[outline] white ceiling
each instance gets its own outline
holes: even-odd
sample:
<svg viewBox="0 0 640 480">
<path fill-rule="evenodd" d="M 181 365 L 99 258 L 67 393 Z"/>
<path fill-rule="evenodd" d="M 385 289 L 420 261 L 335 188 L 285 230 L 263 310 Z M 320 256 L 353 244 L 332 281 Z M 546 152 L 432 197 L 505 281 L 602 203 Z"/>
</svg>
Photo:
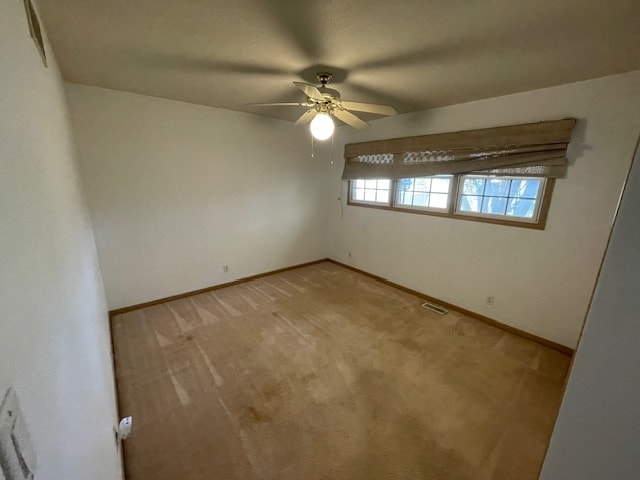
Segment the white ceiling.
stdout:
<svg viewBox="0 0 640 480">
<path fill-rule="evenodd" d="M 264 108 L 246 107 L 247 103 L 304 101 L 304 95 L 290 83 L 294 81 L 315 82 L 315 72 L 326 68 L 335 74 L 334 86 L 345 100 L 390 104 L 403 113 L 507 94 L 640 69 L 640 1 L 636 0 L 378 0 L 108 0 L 35 0 L 65 80 L 85 84 L 294 120 L 303 112 L 297 107 Z"/>
</svg>

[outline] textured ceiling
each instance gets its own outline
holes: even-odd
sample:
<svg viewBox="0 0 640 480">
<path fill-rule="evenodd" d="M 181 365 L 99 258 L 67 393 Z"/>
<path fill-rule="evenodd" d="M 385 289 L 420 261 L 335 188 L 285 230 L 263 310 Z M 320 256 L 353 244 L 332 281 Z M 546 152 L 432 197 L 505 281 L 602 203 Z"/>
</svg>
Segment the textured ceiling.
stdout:
<svg viewBox="0 0 640 480">
<path fill-rule="evenodd" d="M 64 0 L 35 0 L 65 80 L 85 84 L 293 120 L 303 112 L 297 107 L 261 108 L 245 106 L 252 102 L 302 102 L 305 96 L 290 83 L 300 80 L 315 83 L 315 72 L 326 68 L 336 74 L 332 87 L 338 89 L 345 100 L 390 104 L 403 113 L 507 94 L 640 69 L 640 0 L 477 0 L 378 0 L 309 1 L 261 0 Z"/>
</svg>

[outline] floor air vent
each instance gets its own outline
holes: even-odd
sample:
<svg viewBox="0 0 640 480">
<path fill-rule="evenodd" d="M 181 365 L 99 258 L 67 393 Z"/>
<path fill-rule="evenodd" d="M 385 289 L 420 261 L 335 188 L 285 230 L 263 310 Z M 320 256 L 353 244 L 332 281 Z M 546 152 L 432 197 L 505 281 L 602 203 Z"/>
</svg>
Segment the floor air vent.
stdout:
<svg viewBox="0 0 640 480">
<path fill-rule="evenodd" d="M 448 310 L 438 305 L 432 303 L 426 302 L 421 305 L 422 307 L 432 311 L 441 315 L 447 314 Z"/>
</svg>

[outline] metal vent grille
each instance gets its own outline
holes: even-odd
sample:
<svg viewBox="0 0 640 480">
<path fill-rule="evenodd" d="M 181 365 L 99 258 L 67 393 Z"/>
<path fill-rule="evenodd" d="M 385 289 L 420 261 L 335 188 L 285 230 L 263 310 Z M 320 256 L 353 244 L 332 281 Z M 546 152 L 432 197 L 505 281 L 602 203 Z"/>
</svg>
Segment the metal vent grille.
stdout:
<svg viewBox="0 0 640 480">
<path fill-rule="evenodd" d="M 447 314 L 448 310 L 441 306 L 432 303 L 426 302 L 421 305 L 422 307 L 432 311 L 441 315 Z"/>
</svg>

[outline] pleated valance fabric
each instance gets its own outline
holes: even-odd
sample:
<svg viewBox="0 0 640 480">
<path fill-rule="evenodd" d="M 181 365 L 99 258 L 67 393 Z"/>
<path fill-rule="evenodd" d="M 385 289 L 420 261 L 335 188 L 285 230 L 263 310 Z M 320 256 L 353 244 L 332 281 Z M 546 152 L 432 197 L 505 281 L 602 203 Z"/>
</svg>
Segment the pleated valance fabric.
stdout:
<svg viewBox="0 0 640 480">
<path fill-rule="evenodd" d="M 389 178 L 393 179 L 444 174 L 467 173 L 558 178 L 565 176 L 567 165 L 566 152 L 576 120 L 570 118 L 560 120 L 410 137 L 355 143 L 345 145 L 345 164 L 342 179 Z"/>
</svg>

